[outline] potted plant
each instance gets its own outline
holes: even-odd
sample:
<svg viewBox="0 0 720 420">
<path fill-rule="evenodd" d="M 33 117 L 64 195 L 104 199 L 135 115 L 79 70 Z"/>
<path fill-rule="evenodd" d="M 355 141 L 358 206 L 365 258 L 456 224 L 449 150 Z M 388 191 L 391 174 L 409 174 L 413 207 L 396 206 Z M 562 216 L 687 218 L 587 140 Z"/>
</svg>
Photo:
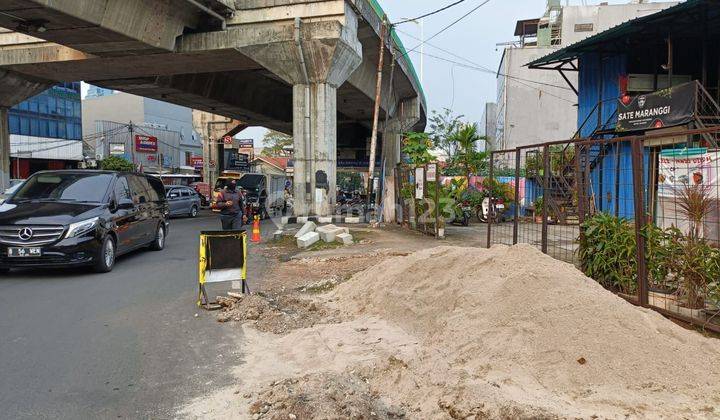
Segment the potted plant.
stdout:
<svg viewBox="0 0 720 420">
<path fill-rule="evenodd" d="M 536 223 L 542 223 L 543 219 L 542 215 L 544 202 L 543 196 L 537 196 L 533 203 L 534 209 L 534 219 Z"/>
</svg>

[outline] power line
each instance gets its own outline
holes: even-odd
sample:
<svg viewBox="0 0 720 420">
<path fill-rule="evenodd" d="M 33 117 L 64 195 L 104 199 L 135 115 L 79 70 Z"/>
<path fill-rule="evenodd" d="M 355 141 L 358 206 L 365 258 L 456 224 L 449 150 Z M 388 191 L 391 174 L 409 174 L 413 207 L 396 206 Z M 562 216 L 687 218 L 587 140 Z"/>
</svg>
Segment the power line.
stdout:
<svg viewBox="0 0 720 420">
<path fill-rule="evenodd" d="M 466 0 L 458 0 L 458 1 L 431 12 L 425 14 L 411 19 L 405 19 L 401 21 L 392 24 L 393 26 L 425 18 L 441 12 L 446 10 L 459 4 L 465 1 Z"/>
<path fill-rule="evenodd" d="M 473 66 L 441 57 L 426 53 L 422 53 L 426 56 L 450 63 L 464 68 L 481 72 L 488 74 L 495 74 L 495 71 L 489 71 L 486 69 Z M 575 101 L 569 100 L 556 95 L 547 91 L 523 82 L 523 79 L 516 78 L 511 76 L 508 76 L 509 79 L 514 80 L 518 83 L 538 91 L 557 98 L 572 104 L 575 104 Z M 542 85 L 545 85 L 557 88 L 565 89 L 569 90 L 569 89 L 562 87 L 554 85 L 541 82 L 534 81 L 530 81 L 530 82 Z"/>
<path fill-rule="evenodd" d="M 557 88 L 565 90 L 571 90 L 569 87 L 542 82 L 530 79 L 521 78 L 517 76 L 510 75 L 494 70 L 470 60 L 465 57 L 459 55 L 430 43 L 426 43 L 425 45 L 429 46 L 456 58 L 461 59 L 469 63 L 476 68 L 473 69 L 479 70 L 513 79 Z M 455 64 L 462 65 L 468 68 L 474 68 L 467 65 L 423 52 L 417 52 L 420 54 Z M 397 31 L 414 39 L 423 41 L 411 34 L 401 30 L 397 30 Z"/>
<path fill-rule="evenodd" d="M 461 21 L 476 11 L 483 6 L 490 2 L 490 0 L 484 0 L 484 1 L 459 18 L 443 28 L 439 31 L 427 39 L 422 41 L 417 45 L 399 57 L 400 58 L 409 54 L 409 53 L 414 51 L 421 46 L 431 40 L 448 30 Z"/>
</svg>

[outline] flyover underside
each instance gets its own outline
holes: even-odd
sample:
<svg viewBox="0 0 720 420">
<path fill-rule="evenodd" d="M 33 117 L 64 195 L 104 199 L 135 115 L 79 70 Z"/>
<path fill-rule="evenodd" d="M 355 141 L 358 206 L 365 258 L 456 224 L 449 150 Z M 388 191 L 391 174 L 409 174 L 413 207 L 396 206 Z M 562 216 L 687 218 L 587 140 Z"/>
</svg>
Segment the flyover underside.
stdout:
<svg viewBox="0 0 720 420">
<path fill-rule="evenodd" d="M 395 66 L 388 46 L 380 52 L 379 21 L 364 0 L 259 0 L 230 2 L 214 0 L 216 17 L 217 8 L 234 4 L 237 13 L 220 27 L 213 27 L 194 2 L 177 0 L 0 0 L 0 24 L 23 33 L 25 38 L 13 42 L 14 33 L 0 32 L 0 68 L 38 82 L 83 80 L 101 86 L 206 111 L 293 134 L 296 157 L 295 176 L 296 212 L 322 214 L 332 212 L 338 144 L 356 146 L 364 144 L 372 124 L 379 54 L 384 54 L 379 117 L 382 124 L 388 115 L 397 132 L 385 137 L 394 143 L 384 142 L 384 149 L 392 164 L 397 162 L 400 134 L 404 129 L 424 128 L 424 102 L 418 99 L 416 81 L 408 76 L 408 58 L 400 55 Z M 338 131 L 349 137 L 338 140 Z M 356 128 L 338 130 L 338 126 Z"/>
</svg>

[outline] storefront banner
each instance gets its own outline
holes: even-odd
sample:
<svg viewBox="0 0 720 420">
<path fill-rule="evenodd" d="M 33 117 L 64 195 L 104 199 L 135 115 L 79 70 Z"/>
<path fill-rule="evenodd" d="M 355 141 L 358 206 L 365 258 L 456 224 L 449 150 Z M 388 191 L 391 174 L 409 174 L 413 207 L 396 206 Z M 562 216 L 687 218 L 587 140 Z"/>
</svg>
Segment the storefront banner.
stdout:
<svg viewBox="0 0 720 420">
<path fill-rule="evenodd" d="M 157 137 L 152 136 L 140 135 L 135 135 L 135 150 L 138 152 L 158 152 L 158 141 Z"/>
<path fill-rule="evenodd" d="M 696 87 L 695 81 L 657 91 L 652 93 L 635 96 L 624 95 L 618 99 L 618 115 L 616 128 L 617 132 L 641 131 L 681 125 L 692 121 L 694 112 Z"/>
<path fill-rule="evenodd" d="M 664 228 L 675 227 L 686 233 L 690 231 L 690 224 L 686 213 L 680 200 L 686 188 L 693 187 L 705 186 L 707 195 L 711 198 L 714 204 L 704 219 L 703 237 L 716 243 L 720 238 L 719 224 L 720 214 L 717 203 L 720 196 L 718 187 L 720 163 L 720 151 L 709 151 L 703 148 L 694 149 L 685 149 L 665 150 L 659 155 L 658 178 L 658 192 L 657 225 Z"/>
</svg>

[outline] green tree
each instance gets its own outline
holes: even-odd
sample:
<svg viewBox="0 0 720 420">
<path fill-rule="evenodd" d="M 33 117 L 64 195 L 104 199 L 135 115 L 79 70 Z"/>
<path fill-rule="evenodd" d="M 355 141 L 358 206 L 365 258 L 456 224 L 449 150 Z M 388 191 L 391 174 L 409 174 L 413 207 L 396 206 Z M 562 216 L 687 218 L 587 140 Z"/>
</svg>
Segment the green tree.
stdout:
<svg viewBox="0 0 720 420">
<path fill-rule="evenodd" d="M 411 132 L 405 133 L 405 139 L 402 151 L 405 154 L 409 157 L 410 161 L 413 165 L 421 165 L 434 161 L 434 156 L 429 151 L 432 145 L 432 143 L 427 133 Z"/>
<path fill-rule="evenodd" d="M 276 131 L 270 130 L 264 135 L 263 140 L 264 147 L 261 154 L 264 156 L 273 157 L 289 157 L 292 153 L 288 150 L 293 144 L 293 137 Z"/>
<path fill-rule="evenodd" d="M 133 163 L 121 157 L 115 156 L 110 156 L 101 161 L 100 165 L 101 169 L 106 170 L 120 171 L 129 172 L 133 172 L 135 169 Z"/>
<path fill-rule="evenodd" d="M 452 137 L 462 125 L 462 121 L 463 115 L 454 115 L 452 110 L 444 107 L 441 112 L 433 111 L 429 121 L 429 136 L 433 143 L 433 147 L 442 151 L 451 159 L 455 156 L 458 150 L 458 146 L 456 142 L 452 140 Z"/>
<path fill-rule="evenodd" d="M 488 164 L 488 152 L 482 152 L 477 150 L 477 142 L 486 140 L 486 137 L 480 135 L 477 123 L 471 124 L 464 124 L 460 126 L 451 134 L 449 140 L 456 144 L 457 150 L 451 161 L 452 166 L 458 167 L 462 169 L 464 175 L 469 179 L 472 174 L 482 173 L 486 168 Z"/>
</svg>

